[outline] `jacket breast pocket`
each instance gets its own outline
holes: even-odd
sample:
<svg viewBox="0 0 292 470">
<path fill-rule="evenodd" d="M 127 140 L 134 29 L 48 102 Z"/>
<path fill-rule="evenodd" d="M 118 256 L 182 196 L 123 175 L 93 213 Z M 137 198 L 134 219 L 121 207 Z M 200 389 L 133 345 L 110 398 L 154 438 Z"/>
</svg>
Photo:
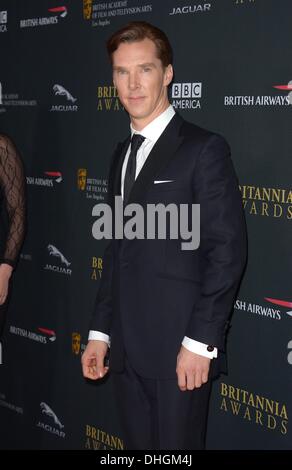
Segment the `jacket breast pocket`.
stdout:
<svg viewBox="0 0 292 470">
<path fill-rule="evenodd" d="M 152 183 L 148 190 L 151 192 L 155 192 L 176 191 L 186 191 L 186 186 L 182 186 L 184 185 L 180 182 L 172 181 L 174 182 L 162 182 Z"/>
</svg>

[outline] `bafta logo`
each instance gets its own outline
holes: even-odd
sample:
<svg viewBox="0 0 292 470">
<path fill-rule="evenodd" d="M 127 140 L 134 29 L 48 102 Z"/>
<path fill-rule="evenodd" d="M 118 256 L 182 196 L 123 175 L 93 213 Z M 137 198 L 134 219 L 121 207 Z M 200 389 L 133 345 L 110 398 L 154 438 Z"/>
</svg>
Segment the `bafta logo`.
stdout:
<svg viewBox="0 0 292 470">
<path fill-rule="evenodd" d="M 85 20 L 89 20 L 91 19 L 92 7 L 92 0 L 83 0 L 83 16 Z"/>
<path fill-rule="evenodd" d="M 77 332 L 73 332 L 72 335 L 72 353 L 76 355 L 78 355 L 80 351 L 81 341 L 81 335 Z"/>
<path fill-rule="evenodd" d="M 85 169 L 78 169 L 77 177 L 77 181 L 78 189 L 84 191 L 86 187 L 86 182 L 87 170 Z"/>
</svg>

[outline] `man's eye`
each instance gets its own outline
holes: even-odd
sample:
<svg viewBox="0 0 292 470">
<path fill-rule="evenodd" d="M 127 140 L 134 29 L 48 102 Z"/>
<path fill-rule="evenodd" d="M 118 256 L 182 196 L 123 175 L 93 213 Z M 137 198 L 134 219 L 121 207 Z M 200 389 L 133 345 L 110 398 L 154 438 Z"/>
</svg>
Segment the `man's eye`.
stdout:
<svg viewBox="0 0 292 470">
<path fill-rule="evenodd" d="M 150 67 L 146 67 L 142 69 L 144 70 L 142 71 L 146 72 L 151 71 L 151 68 Z"/>
</svg>

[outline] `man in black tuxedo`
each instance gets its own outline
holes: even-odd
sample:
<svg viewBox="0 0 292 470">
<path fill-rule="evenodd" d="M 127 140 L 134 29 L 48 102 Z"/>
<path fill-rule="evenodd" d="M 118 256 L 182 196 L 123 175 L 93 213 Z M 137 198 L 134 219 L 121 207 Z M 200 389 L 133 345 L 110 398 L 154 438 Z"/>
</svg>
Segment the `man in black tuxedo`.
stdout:
<svg viewBox="0 0 292 470">
<path fill-rule="evenodd" d="M 131 449 L 203 449 L 211 382 L 224 368 L 225 337 L 236 291 L 244 268 L 246 256 L 246 232 L 241 199 L 228 145 L 222 137 L 187 122 L 178 115 L 169 103 L 167 90 L 173 76 L 171 47 L 165 33 L 146 22 L 132 22 L 111 36 L 107 45 L 113 68 L 113 78 L 120 100 L 130 116 L 132 134 L 114 151 L 109 178 L 109 202 L 113 208 L 115 196 L 122 195 L 125 206 L 132 203 L 140 204 L 145 210 L 148 204 L 200 205 L 200 244 L 197 250 L 183 250 L 180 237 L 172 239 L 169 226 L 165 239 L 156 238 L 112 240 L 105 252 L 103 274 L 90 328 L 89 341 L 82 358 L 83 373 L 86 378 L 99 379 L 110 370 L 115 381 L 127 447 Z M 104 361 L 110 344 L 109 368 Z"/>
</svg>

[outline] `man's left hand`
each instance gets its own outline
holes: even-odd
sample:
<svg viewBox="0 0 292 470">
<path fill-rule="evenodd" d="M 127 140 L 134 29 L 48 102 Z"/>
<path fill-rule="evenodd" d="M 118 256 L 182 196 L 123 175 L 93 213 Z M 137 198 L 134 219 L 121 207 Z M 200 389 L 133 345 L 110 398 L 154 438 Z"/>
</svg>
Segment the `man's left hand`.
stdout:
<svg viewBox="0 0 292 470">
<path fill-rule="evenodd" d="M 208 381 L 208 377 L 211 359 L 197 354 L 190 351 L 183 346 L 182 346 L 178 355 L 177 360 L 177 364 L 176 371 L 178 379 L 178 385 L 181 391 L 192 390 L 201 386 Z"/>
</svg>

